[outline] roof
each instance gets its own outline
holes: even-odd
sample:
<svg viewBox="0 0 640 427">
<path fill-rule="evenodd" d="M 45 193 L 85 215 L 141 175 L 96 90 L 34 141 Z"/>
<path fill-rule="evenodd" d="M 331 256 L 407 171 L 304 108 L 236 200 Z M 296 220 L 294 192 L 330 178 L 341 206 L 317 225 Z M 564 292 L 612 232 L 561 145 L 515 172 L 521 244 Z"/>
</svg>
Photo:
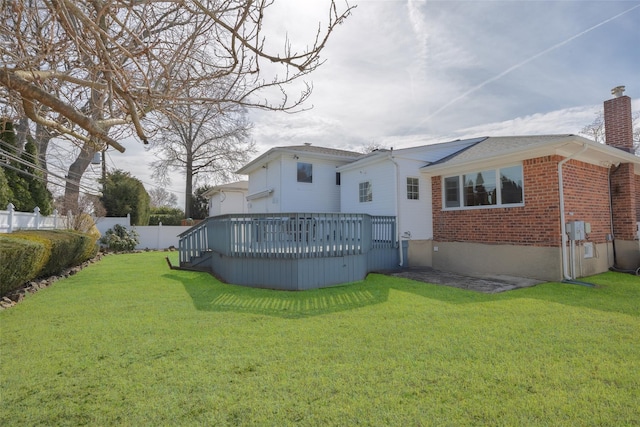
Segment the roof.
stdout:
<svg viewBox="0 0 640 427">
<path fill-rule="evenodd" d="M 457 167 L 469 167 L 478 164 L 490 166 L 491 162 L 500 162 L 521 160 L 553 154 L 557 154 L 567 157 L 577 153 L 585 144 L 589 148 L 575 159 L 598 164 L 609 162 L 614 163 L 624 162 L 636 164 L 636 170 L 640 170 L 640 157 L 607 145 L 598 143 L 583 137 L 571 134 L 553 135 L 517 136 L 487 137 L 478 143 L 441 160 L 422 167 L 422 171 L 429 173 L 441 172 L 446 169 L 453 169 Z"/>
<path fill-rule="evenodd" d="M 430 164 L 441 161 L 465 150 L 466 150 L 487 138 L 485 137 L 471 139 L 459 140 L 460 139 L 441 143 L 428 144 L 415 147 L 406 148 L 395 150 L 388 150 L 386 149 L 374 151 L 346 165 L 339 167 L 337 171 L 345 171 L 354 168 L 363 167 L 381 161 L 390 157 L 412 159 Z"/>
<path fill-rule="evenodd" d="M 284 154 L 304 154 L 318 158 L 351 161 L 363 156 L 363 153 L 318 146 L 314 146 L 310 144 L 302 145 L 284 146 L 272 148 L 244 166 L 235 173 L 240 174 L 247 174 L 276 157 L 280 157 Z"/>
<path fill-rule="evenodd" d="M 215 186 L 209 189 L 203 193 L 203 196 L 209 198 L 215 194 L 219 192 L 228 191 L 248 191 L 248 181 L 244 180 Z"/>
</svg>

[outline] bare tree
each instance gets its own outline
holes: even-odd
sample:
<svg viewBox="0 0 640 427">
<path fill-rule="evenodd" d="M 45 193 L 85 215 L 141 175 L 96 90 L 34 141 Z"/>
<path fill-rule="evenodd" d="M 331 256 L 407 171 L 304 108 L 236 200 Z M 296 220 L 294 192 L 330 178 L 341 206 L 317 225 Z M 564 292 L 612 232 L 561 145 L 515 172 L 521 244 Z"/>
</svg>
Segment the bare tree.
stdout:
<svg viewBox="0 0 640 427">
<path fill-rule="evenodd" d="M 113 125 L 132 125 L 142 142 L 148 139 L 142 119 L 148 112 L 163 109 L 168 105 L 193 103 L 195 99 L 184 97 L 185 89 L 194 86 L 216 86 L 219 98 L 196 100 L 208 103 L 233 102 L 248 106 L 280 110 L 295 110 L 309 97 L 312 88 L 309 83 L 298 96 L 289 97 L 286 85 L 314 71 L 322 62 L 320 54 L 334 28 L 346 19 L 353 8 L 347 4 L 340 11 L 333 0 L 329 3 L 328 23 L 319 24 L 315 37 L 305 50 L 296 51 L 288 39 L 278 50 L 267 42 L 263 29 L 265 15 L 274 0 L 250 0 L 243 2 L 230 0 L 3 0 L 0 29 L 0 52 L 4 66 L 0 70 L 0 86 L 16 113 L 20 110 L 33 121 L 84 142 L 101 146 L 106 143 L 123 152 L 125 148 L 107 133 Z M 267 80 L 263 75 L 263 61 L 282 67 Z M 257 95 L 270 87 L 281 93 L 278 99 L 259 99 Z M 87 100 L 93 98 L 92 109 L 84 110 Z"/>
<path fill-rule="evenodd" d="M 69 168 L 66 193 L 68 201 L 78 195 L 78 184 L 94 153 L 110 145 L 122 153 L 126 150 L 118 141 L 122 131 L 133 130 L 145 144 L 154 133 L 153 122 L 144 119 L 153 111 L 170 115 L 169 107 L 198 103 L 214 105 L 229 103 L 272 110 L 295 111 L 301 109 L 311 93 L 312 84 L 303 82 L 301 90 L 291 84 L 302 80 L 322 64 L 321 53 L 334 29 L 345 20 L 353 8 L 346 3 L 339 9 L 333 0 L 328 3 L 328 21 L 319 24 L 312 40 L 295 44 L 306 48 L 296 49 L 288 39 L 282 44 L 274 42 L 264 33 L 265 17 L 274 0 L 124 0 L 4 0 L 0 18 L 0 94 L 2 115 L 14 120 L 25 116 L 35 123 L 81 146 L 80 154 Z M 213 87 L 216 97 L 185 97 L 186 88 Z"/>
<path fill-rule="evenodd" d="M 177 205 L 178 198 L 175 194 L 168 191 L 163 187 L 154 187 L 148 191 L 150 198 L 150 205 L 152 208 L 165 207 L 173 207 Z"/>
<path fill-rule="evenodd" d="M 167 181 L 169 170 L 178 170 L 185 175 L 185 202 L 184 211 L 187 218 L 192 216 L 191 208 L 194 179 L 207 178 L 217 181 L 226 181 L 248 158 L 254 151 L 254 144 L 248 139 L 250 127 L 244 108 L 234 104 L 212 106 L 200 104 L 176 106 L 168 118 L 166 127 L 159 132 L 156 141 L 150 147 L 156 151 L 159 160 L 153 162 L 154 177 L 162 181 Z"/>
</svg>

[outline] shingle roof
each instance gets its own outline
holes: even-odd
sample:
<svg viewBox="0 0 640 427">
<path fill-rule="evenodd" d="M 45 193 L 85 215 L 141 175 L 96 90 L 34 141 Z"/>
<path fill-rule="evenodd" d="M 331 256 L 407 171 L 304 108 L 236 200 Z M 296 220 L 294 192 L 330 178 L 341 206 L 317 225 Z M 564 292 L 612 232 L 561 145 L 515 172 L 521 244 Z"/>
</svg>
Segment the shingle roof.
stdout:
<svg viewBox="0 0 640 427">
<path fill-rule="evenodd" d="M 305 144 L 304 145 L 288 146 L 275 147 L 276 150 L 289 150 L 294 151 L 315 153 L 339 156 L 352 157 L 359 157 L 363 155 L 362 153 L 344 150 L 337 149 L 326 147 L 316 146 Z"/>
<path fill-rule="evenodd" d="M 457 153 L 446 160 L 451 160 L 455 159 L 456 162 L 462 162 L 482 158 L 490 157 L 507 152 L 525 150 L 543 146 L 554 143 L 560 143 L 564 140 L 568 141 L 575 138 L 575 135 L 566 134 L 564 135 L 543 135 L 521 136 L 488 137 L 479 143 L 472 146 L 466 150 Z"/>
</svg>

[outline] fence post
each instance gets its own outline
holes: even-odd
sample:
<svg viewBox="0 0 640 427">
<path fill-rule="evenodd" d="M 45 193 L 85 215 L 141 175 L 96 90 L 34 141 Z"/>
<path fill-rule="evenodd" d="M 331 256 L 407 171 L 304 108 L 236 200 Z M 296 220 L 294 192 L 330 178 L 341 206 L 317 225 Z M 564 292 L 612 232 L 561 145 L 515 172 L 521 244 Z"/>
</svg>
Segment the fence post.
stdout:
<svg viewBox="0 0 640 427">
<path fill-rule="evenodd" d="M 13 231 L 13 223 L 15 207 L 12 203 L 10 203 L 7 205 L 7 209 L 9 213 L 8 219 L 9 225 L 9 233 L 12 233 Z"/>
<path fill-rule="evenodd" d="M 35 226 L 36 230 L 39 230 L 40 228 L 40 209 L 37 205 L 34 209 L 35 222 Z"/>
<path fill-rule="evenodd" d="M 127 219 L 127 226 L 130 227 L 131 227 L 131 220 L 130 213 L 127 213 L 126 217 Z"/>
<path fill-rule="evenodd" d="M 53 212 L 54 220 L 54 229 L 58 229 L 58 210 L 56 209 L 55 208 Z"/>
<path fill-rule="evenodd" d="M 161 237 L 162 233 L 162 223 L 163 222 L 159 221 L 157 229 L 157 245 L 155 249 L 159 250 L 161 249 L 160 244 Z"/>
</svg>

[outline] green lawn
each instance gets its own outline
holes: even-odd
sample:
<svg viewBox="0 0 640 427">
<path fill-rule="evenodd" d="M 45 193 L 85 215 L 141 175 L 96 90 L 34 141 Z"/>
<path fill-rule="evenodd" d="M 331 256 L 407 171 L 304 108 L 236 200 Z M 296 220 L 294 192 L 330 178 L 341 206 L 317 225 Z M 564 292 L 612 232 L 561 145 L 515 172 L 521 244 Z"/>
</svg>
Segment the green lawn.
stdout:
<svg viewBox="0 0 640 427">
<path fill-rule="evenodd" d="M 169 270 L 161 252 L 110 256 L 70 278 L 27 298 L 16 307 L 0 312 L 0 425 L 13 425 L 166 425 L 349 426 L 492 425 L 607 426 L 640 425 L 640 278 L 629 275 L 608 273 L 589 278 L 598 288 L 552 283 L 496 295 L 490 295 L 377 275 L 351 285 L 305 292 L 268 291 L 221 284 L 207 274 Z"/>
</svg>

